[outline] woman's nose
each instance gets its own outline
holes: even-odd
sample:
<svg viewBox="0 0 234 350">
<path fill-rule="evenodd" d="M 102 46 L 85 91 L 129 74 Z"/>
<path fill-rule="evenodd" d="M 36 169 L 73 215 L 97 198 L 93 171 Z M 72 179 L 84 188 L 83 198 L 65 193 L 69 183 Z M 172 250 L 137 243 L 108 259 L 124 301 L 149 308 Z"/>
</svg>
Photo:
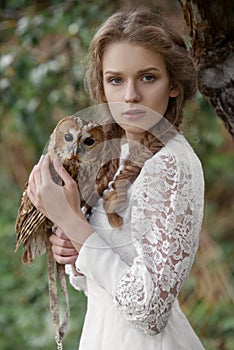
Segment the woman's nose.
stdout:
<svg viewBox="0 0 234 350">
<path fill-rule="evenodd" d="M 136 103 L 141 101 L 141 97 L 139 92 L 136 86 L 133 82 L 129 82 L 126 87 L 125 94 L 124 98 L 126 103 Z"/>
</svg>

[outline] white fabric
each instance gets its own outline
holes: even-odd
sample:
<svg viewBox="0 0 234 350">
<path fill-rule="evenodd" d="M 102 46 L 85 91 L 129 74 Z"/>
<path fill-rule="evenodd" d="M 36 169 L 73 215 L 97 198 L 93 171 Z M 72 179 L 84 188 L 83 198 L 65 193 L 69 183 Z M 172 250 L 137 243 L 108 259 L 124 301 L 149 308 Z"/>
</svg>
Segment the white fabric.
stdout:
<svg viewBox="0 0 234 350">
<path fill-rule="evenodd" d="M 177 301 L 177 296 L 191 268 L 198 245 L 203 214 L 204 186 L 203 174 L 200 162 L 182 134 L 177 134 L 156 154 L 145 162 L 140 174 L 128 190 L 128 200 L 125 207 L 120 214 L 125 219 L 122 229 L 113 229 L 109 224 L 100 199 L 91 216 L 90 222 L 95 231 L 86 241 L 81 250 L 75 266 L 87 277 L 74 277 L 70 268 L 70 281 L 76 289 L 84 289 L 88 297 L 88 305 L 79 350 L 200 350 L 204 349 L 180 308 Z"/>
</svg>

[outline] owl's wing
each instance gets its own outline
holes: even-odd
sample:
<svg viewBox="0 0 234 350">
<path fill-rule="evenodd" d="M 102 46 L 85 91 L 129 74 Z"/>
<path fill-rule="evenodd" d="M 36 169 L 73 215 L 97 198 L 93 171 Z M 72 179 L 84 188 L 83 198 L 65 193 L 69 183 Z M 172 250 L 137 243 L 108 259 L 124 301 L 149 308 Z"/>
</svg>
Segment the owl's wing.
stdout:
<svg viewBox="0 0 234 350">
<path fill-rule="evenodd" d="M 41 212 L 37 210 L 28 197 L 27 192 L 28 183 L 26 183 L 23 193 L 20 206 L 18 212 L 16 220 L 15 228 L 17 235 L 16 252 L 21 244 L 25 245 L 24 246 L 24 253 L 21 260 L 25 263 L 27 262 L 30 264 L 34 259 L 36 255 L 42 255 L 45 251 L 45 235 L 48 234 L 49 227 L 53 226 L 49 224 L 48 220 Z"/>
</svg>

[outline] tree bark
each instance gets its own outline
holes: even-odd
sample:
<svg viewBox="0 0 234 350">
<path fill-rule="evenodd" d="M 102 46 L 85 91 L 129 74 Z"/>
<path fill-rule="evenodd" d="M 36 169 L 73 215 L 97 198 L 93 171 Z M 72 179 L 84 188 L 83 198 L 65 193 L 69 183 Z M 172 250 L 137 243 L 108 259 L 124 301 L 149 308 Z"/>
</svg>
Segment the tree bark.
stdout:
<svg viewBox="0 0 234 350">
<path fill-rule="evenodd" d="M 214 108 L 218 116 L 222 118 L 226 127 L 234 140 L 234 47 L 234 4 L 232 0 L 178 0 L 183 11 L 190 33 L 192 46 L 191 50 L 199 65 L 199 88 L 201 92 L 208 100 Z"/>
</svg>

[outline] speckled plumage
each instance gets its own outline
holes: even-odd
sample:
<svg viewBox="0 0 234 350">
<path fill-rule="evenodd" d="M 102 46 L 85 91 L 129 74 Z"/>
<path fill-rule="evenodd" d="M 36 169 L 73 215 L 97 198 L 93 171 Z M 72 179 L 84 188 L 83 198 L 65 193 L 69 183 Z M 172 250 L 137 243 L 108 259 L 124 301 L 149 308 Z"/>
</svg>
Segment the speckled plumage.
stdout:
<svg viewBox="0 0 234 350">
<path fill-rule="evenodd" d="M 67 171 L 76 182 L 78 187 L 81 199 L 81 206 L 86 208 L 87 212 L 95 203 L 99 197 L 97 189 L 97 180 L 100 168 L 105 160 L 111 160 L 111 150 L 107 142 L 103 142 L 111 137 L 110 126 L 106 128 L 92 121 L 84 120 L 74 116 L 64 118 L 59 122 L 51 135 L 48 145 L 47 151 L 52 161 L 56 157 L 58 157 Z M 21 259 L 25 263 L 32 264 L 34 258 L 47 252 L 48 264 L 48 271 L 50 302 L 50 306 L 53 323 L 56 330 L 56 340 L 58 349 L 62 349 L 62 339 L 67 329 L 70 313 L 69 303 L 64 266 L 59 264 L 55 264 L 49 238 L 52 231 L 53 223 L 40 212 L 31 202 L 27 194 L 28 183 L 26 183 L 19 208 L 15 227 L 17 235 L 16 251 L 22 243 L 25 249 Z M 61 326 L 59 320 L 59 303 L 56 276 L 58 276 L 59 283 L 67 306 L 64 318 Z M 50 172 L 53 179 L 58 185 L 63 185 L 61 178 L 55 171 L 51 162 Z"/>
<path fill-rule="evenodd" d="M 80 190 L 81 200 L 81 205 L 88 208 L 90 204 L 94 204 L 98 196 L 96 189 L 96 178 L 102 162 L 102 157 L 100 157 L 100 150 L 106 138 L 103 127 L 92 121 L 87 121 L 83 120 L 78 117 L 66 117 L 59 122 L 51 135 L 48 146 L 48 153 L 52 161 L 56 156 L 60 159 L 64 166 L 71 176 L 76 182 Z M 45 251 L 45 242 L 48 235 L 50 235 L 53 223 L 34 207 L 27 194 L 28 183 L 26 183 L 23 194 L 16 221 L 17 244 L 16 251 L 22 243 L 24 246 L 24 253 L 22 257 L 23 262 L 31 264 L 34 259 L 37 255 L 42 255 Z M 50 170 L 55 182 L 59 183 L 62 180 L 53 172 L 53 168 Z"/>
</svg>

